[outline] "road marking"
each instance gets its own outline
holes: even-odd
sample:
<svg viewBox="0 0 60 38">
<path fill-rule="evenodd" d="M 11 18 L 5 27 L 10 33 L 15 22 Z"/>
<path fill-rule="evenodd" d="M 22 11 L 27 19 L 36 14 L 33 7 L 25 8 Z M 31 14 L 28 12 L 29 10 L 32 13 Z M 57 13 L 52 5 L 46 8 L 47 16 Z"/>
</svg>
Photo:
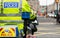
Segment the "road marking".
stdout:
<svg viewBox="0 0 60 38">
<path fill-rule="evenodd" d="M 38 24 L 55 24 L 57 23 L 48 22 L 45 22 L 41 23 Z"/>
<path fill-rule="evenodd" d="M 42 35 L 50 34 L 55 35 L 60 35 L 60 34 L 56 34 L 60 32 L 44 32 L 46 33 L 42 32 L 35 32 L 36 37 L 37 36 Z"/>
<path fill-rule="evenodd" d="M 38 28 L 38 31 L 42 30 L 46 31 L 44 30 L 60 30 L 60 28 L 56 27 L 58 28 L 47 28 L 41 27 L 39 28 L 38 26 L 37 30 Z"/>
</svg>

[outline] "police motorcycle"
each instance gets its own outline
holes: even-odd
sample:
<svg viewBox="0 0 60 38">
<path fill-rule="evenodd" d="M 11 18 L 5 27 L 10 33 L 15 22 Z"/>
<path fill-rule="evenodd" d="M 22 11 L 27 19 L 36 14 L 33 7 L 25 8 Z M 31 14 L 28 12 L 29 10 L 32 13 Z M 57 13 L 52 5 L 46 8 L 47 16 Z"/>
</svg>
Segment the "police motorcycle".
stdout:
<svg viewBox="0 0 60 38">
<path fill-rule="evenodd" d="M 20 3 L 21 0 L 1 0 L 1 4 L 2 8 L 1 6 L 0 20 L 0 37 L 18 37 L 20 33 L 23 37 L 24 35 L 25 34 L 23 30 L 24 30 L 27 28 L 24 29 L 24 24 L 26 24 L 25 20 L 22 19 L 22 18 L 21 14 L 22 12 L 23 18 L 26 13 L 24 14 L 23 12 L 27 12 L 28 13 L 27 16 L 28 14 L 28 19 L 31 18 L 29 19 L 34 20 L 36 16 L 33 14 L 31 14 L 31 10 L 30 7 L 26 1 L 27 0 L 22 0 L 22 6 L 21 5 L 22 9 L 21 11 L 22 11 L 21 13 L 19 9 L 20 9 L 20 7 L 21 1 Z M 27 8 L 27 6 L 28 6 L 28 7 Z M 25 18 L 24 17 L 24 19 L 25 19 Z M 26 21 L 27 21 L 27 20 L 26 19 Z M 26 32 L 27 31 L 25 31 L 25 32 Z"/>
<path fill-rule="evenodd" d="M 0 37 L 3 38 L 8 38 L 6 37 L 11 38 L 9 37 L 15 38 L 13 37 L 17 38 L 15 37 L 19 38 L 19 35 L 22 37 L 24 33 L 23 34 L 24 21 L 22 20 L 22 16 L 19 14 L 21 14 L 19 8 L 20 10 L 20 0 L 1 0 L 1 6 L 0 19 Z"/>
<path fill-rule="evenodd" d="M 36 22 L 35 20 L 36 20 L 36 16 L 35 13 L 33 14 L 33 12 L 30 11 L 33 11 L 30 7 L 30 5 L 27 2 L 26 0 L 22 0 L 23 2 L 22 2 L 22 17 L 24 19 L 25 22 L 24 23 L 26 24 L 25 27 L 27 27 L 27 29 L 29 29 L 29 32 L 27 34 L 30 33 L 31 28 L 30 28 L 30 24 L 32 24 L 32 21 L 35 21 Z M 25 31 L 26 31 L 25 34 L 28 30 L 26 31 L 26 28 L 25 28 Z M 25 14 L 27 14 L 25 15 Z M 27 25 L 27 26 L 26 26 Z M 32 32 L 32 31 L 31 31 Z"/>
</svg>

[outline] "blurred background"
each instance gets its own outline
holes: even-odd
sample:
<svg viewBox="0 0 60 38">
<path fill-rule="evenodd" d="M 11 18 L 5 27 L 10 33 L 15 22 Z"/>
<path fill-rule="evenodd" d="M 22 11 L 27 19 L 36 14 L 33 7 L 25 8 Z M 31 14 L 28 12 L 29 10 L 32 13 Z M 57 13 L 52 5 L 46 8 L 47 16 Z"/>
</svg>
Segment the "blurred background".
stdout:
<svg viewBox="0 0 60 38">
<path fill-rule="evenodd" d="M 34 34 L 38 37 L 36 38 L 60 38 L 60 24 L 59 24 L 56 22 L 57 14 L 59 10 L 60 6 L 60 0 L 27 0 L 32 9 L 37 13 L 37 17 L 39 24 L 37 27 L 38 31 Z M 59 18 L 60 18 L 60 17 L 59 16 Z"/>
</svg>

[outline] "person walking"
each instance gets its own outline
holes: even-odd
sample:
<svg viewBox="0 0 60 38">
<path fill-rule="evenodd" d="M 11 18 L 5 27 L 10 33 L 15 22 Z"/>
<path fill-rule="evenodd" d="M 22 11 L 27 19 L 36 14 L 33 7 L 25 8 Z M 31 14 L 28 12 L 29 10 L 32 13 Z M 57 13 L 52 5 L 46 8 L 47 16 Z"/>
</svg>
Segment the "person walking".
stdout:
<svg viewBox="0 0 60 38">
<path fill-rule="evenodd" d="M 60 21 L 60 8 L 57 14 L 57 21 L 59 24 Z"/>
</svg>

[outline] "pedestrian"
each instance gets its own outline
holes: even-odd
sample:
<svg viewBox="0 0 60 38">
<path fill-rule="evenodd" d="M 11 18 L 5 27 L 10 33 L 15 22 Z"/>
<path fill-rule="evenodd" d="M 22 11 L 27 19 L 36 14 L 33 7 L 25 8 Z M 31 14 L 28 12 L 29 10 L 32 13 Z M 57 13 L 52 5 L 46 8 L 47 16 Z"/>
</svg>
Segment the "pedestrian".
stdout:
<svg viewBox="0 0 60 38">
<path fill-rule="evenodd" d="M 60 21 L 60 8 L 57 14 L 57 21 L 59 24 Z"/>
</svg>

